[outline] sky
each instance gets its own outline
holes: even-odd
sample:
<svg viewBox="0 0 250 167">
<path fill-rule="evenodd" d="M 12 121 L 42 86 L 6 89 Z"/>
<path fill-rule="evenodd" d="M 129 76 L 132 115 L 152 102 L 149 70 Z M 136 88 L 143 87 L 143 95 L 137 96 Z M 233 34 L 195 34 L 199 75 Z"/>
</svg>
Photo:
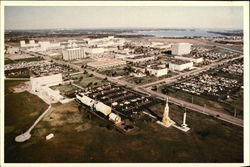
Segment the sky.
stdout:
<svg viewBox="0 0 250 167">
<path fill-rule="evenodd" d="M 215 7 L 211 6 L 196 7 L 192 6 L 182 6 L 177 7 L 173 6 L 146 6 L 148 7 L 140 6 L 108 6 L 104 7 L 92 6 L 79 6 L 75 7 L 71 6 L 5 6 L 5 30 L 24 29 L 59 29 L 90 28 L 220 28 L 243 29 L 243 7 L 231 6 L 219 6 Z"/>
</svg>

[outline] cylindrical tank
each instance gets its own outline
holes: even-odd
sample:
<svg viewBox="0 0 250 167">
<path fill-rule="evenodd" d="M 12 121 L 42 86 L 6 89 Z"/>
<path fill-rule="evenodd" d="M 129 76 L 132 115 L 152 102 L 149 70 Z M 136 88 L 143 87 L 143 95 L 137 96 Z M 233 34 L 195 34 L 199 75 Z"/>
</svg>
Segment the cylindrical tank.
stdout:
<svg viewBox="0 0 250 167">
<path fill-rule="evenodd" d="M 78 99 L 84 104 L 90 107 L 92 107 L 92 106 L 94 103 L 96 101 L 82 94 L 78 95 L 76 95 L 77 99 Z"/>
<path fill-rule="evenodd" d="M 101 102 L 98 102 L 94 104 L 94 106 L 97 112 L 98 111 L 102 113 L 106 116 L 110 114 L 111 112 L 111 107 L 108 106 Z"/>
<path fill-rule="evenodd" d="M 119 123 L 121 121 L 121 117 L 113 113 L 110 113 L 109 116 L 109 120 L 114 121 L 112 122 Z"/>
</svg>

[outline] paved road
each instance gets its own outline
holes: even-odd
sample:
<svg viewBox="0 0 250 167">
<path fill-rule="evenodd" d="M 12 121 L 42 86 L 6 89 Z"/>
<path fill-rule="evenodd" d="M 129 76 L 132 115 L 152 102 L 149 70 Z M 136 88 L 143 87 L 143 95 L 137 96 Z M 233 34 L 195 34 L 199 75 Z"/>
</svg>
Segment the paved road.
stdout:
<svg viewBox="0 0 250 167">
<path fill-rule="evenodd" d="M 142 93 L 146 93 L 152 96 L 153 97 L 159 98 L 164 100 L 168 97 L 170 102 L 179 105 L 183 105 L 188 108 L 194 111 L 208 115 L 211 115 L 217 117 L 217 118 L 222 120 L 233 124 L 238 126 L 243 127 L 243 120 L 223 113 L 212 110 L 207 108 L 204 111 L 204 107 L 194 104 L 178 99 L 156 92 L 153 91 L 148 88 L 147 89 L 145 85 L 141 86 L 138 86 L 127 82 L 123 80 L 116 79 L 112 77 L 107 76 L 87 69 L 82 69 L 81 67 L 61 60 L 54 60 L 53 61 L 59 64 L 67 65 L 72 68 L 78 70 L 82 72 L 85 70 L 90 74 L 92 74 L 97 77 L 102 79 L 107 78 L 108 81 L 121 85 L 125 86 L 134 90 Z M 226 60 L 219 62 L 216 64 L 212 64 L 209 66 L 202 68 L 201 68 L 196 71 L 191 71 L 187 73 L 184 74 L 184 76 L 196 73 L 198 73 L 203 70 L 207 70 L 207 69 L 212 67 L 218 65 L 218 63 L 223 63 L 234 60 L 232 59 L 228 60 Z M 48 56 L 41 56 L 48 60 L 51 60 L 53 59 Z M 244 56 L 240 56 L 236 58 L 233 59 L 237 59 L 243 57 Z M 170 82 L 172 78 L 168 78 Z"/>
</svg>

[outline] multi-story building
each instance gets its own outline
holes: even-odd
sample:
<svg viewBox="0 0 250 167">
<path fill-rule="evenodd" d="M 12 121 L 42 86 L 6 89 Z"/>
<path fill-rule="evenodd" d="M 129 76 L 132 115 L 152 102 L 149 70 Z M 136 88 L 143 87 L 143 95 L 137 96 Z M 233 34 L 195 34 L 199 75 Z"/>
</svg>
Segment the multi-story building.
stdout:
<svg viewBox="0 0 250 167">
<path fill-rule="evenodd" d="M 175 43 L 177 44 L 173 44 L 171 50 L 172 50 L 172 54 L 175 55 L 182 55 L 189 54 L 191 51 L 191 44 L 187 43 Z"/>
<path fill-rule="evenodd" d="M 83 48 L 69 48 L 71 49 L 67 49 L 63 50 L 63 59 L 65 60 L 69 60 L 80 59 L 85 57 L 85 52 Z"/>
</svg>

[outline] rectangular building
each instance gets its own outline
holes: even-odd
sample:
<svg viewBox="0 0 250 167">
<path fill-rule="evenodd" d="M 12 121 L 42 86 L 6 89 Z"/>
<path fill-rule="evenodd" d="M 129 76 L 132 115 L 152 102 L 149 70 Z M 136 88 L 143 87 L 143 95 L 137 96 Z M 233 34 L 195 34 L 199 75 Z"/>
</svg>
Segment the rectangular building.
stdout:
<svg viewBox="0 0 250 167">
<path fill-rule="evenodd" d="M 64 81 L 62 79 L 62 75 L 60 72 L 59 74 L 55 74 L 47 76 L 37 77 L 30 77 L 30 80 L 32 91 L 36 91 L 39 90 L 40 87 L 46 85 L 50 84 L 51 86 L 51 84 L 54 85 L 60 84 Z"/>
<path fill-rule="evenodd" d="M 163 67 L 153 66 L 152 67 L 148 67 L 147 70 L 148 71 L 150 75 L 154 75 L 154 76 L 158 77 L 162 76 L 167 75 L 168 71 L 168 68 L 164 67 L 163 69 Z"/>
<path fill-rule="evenodd" d="M 63 59 L 65 60 L 69 60 L 80 59 L 85 57 L 85 52 L 83 48 L 69 48 L 71 49 L 67 49 L 63 50 Z"/>
<path fill-rule="evenodd" d="M 172 59 L 170 63 L 169 61 L 169 69 L 171 70 L 178 71 L 182 71 L 186 69 L 189 69 L 193 67 L 193 62 L 181 60 L 179 59 Z"/>
<path fill-rule="evenodd" d="M 175 55 L 182 55 L 189 54 L 191 51 L 191 44 L 187 43 L 175 43 L 177 44 L 173 44 L 171 50 L 172 50 L 172 54 Z"/>
</svg>

